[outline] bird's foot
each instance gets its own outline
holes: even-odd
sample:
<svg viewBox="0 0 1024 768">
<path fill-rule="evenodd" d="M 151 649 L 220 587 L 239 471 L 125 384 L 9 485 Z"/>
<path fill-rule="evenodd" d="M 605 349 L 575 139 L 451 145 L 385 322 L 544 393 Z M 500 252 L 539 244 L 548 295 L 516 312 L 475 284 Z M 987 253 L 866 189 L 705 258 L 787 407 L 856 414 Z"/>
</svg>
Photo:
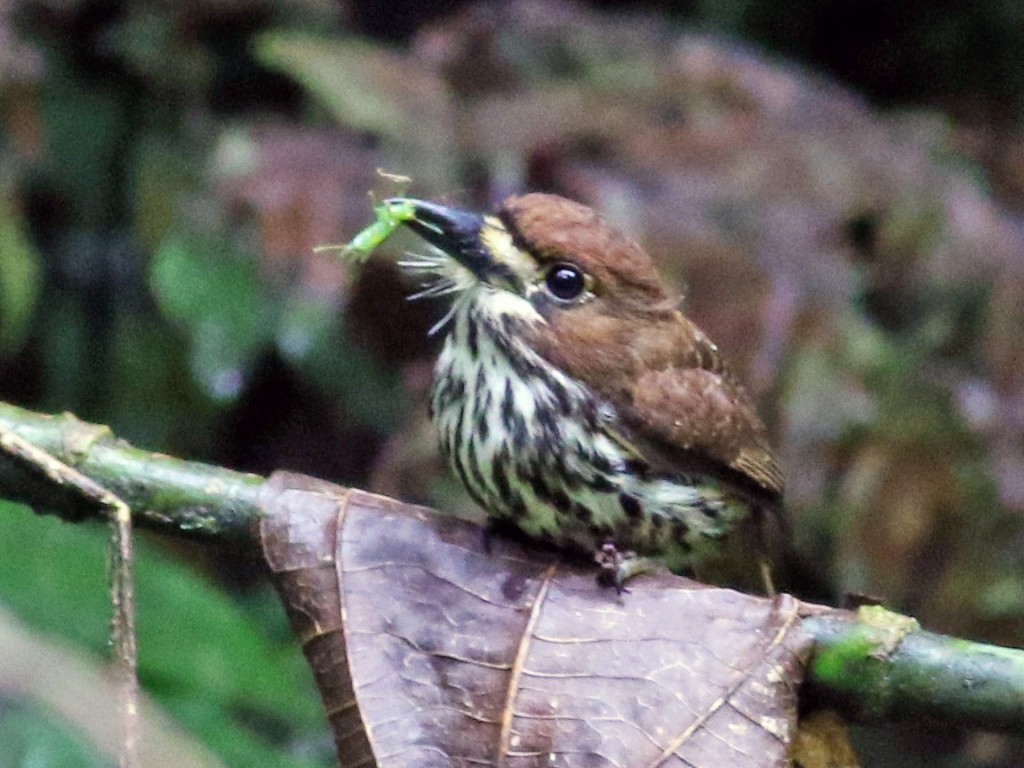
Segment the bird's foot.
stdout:
<svg viewBox="0 0 1024 768">
<path fill-rule="evenodd" d="M 593 556 L 600 569 L 596 579 L 602 587 L 614 587 L 619 596 L 629 591 L 624 585 L 629 580 L 638 575 L 655 569 L 658 565 L 649 558 L 639 556 L 633 551 L 620 551 L 613 541 L 607 541 Z"/>
</svg>

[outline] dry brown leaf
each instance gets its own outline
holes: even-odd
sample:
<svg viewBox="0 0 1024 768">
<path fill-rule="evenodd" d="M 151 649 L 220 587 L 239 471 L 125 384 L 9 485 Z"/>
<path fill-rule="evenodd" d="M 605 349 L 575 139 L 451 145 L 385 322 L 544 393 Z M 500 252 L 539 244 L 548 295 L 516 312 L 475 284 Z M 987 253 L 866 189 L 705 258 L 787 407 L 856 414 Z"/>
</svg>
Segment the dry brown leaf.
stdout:
<svg viewBox="0 0 1024 768">
<path fill-rule="evenodd" d="M 770 601 L 660 573 L 637 578 L 622 599 L 595 584 L 593 569 L 499 538 L 486 553 L 479 527 L 390 499 L 287 474 L 278 474 L 266 485 L 262 539 L 266 557 L 318 681 L 343 765 L 416 766 L 764 766 L 785 764 L 796 717 L 796 694 L 810 640 L 799 619 L 811 608 L 786 595 Z"/>
</svg>

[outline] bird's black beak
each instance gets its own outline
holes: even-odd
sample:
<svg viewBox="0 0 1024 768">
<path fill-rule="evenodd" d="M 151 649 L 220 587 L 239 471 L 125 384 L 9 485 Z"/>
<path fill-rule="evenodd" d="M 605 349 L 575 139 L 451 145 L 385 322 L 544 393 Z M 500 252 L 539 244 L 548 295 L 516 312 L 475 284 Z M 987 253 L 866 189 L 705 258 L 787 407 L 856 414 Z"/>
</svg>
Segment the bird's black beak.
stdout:
<svg viewBox="0 0 1024 768">
<path fill-rule="evenodd" d="M 481 242 L 480 234 L 485 219 L 479 214 L 422 200 L 394 198 L 385 201 L 385 205 L 402 203 L 413 206 L 414 218 L 405 221 L 406 226 L 429 243 L 439 248 L 472 272 L 482 281 L 486 280 L 493 264 L 493 258 Z"/>
</svg>

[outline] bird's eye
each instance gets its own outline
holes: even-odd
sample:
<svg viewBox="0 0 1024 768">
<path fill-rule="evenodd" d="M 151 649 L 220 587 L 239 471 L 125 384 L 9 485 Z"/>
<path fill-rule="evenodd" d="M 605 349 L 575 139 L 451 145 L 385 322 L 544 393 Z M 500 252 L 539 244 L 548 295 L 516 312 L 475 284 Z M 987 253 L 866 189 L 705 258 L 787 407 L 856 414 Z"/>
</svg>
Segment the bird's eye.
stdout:
<svg viewBox="0 0 1024 768">
<path fill-rule="evenodd" d="M 549 292 L 556 298 L 562 301 L 571 301 L 579 297 L 584 291 L 586 287 L 586 280 L 583 272 L 577 267 L 571 264 L 563 263 L 552 266 L 545 275 L 545 284 Z"/>
</svg>

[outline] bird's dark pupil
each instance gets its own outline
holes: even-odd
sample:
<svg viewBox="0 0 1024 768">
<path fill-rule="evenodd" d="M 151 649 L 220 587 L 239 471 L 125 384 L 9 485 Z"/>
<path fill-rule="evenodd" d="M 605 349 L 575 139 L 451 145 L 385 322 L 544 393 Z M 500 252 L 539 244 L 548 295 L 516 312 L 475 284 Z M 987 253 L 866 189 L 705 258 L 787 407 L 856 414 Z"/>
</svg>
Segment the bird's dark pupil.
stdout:
<svg viewBox="0 0 1024 768">
<path fill-rule="evenodd" d="M 584 277 L 578 268 L 568 265 L 561 265 L 553 268 L 547 273 L 546 282 L 549 290 L 556 297 L 563 300 L 570 300 L 579 296 L 584 288 Z"/>
</svg>

